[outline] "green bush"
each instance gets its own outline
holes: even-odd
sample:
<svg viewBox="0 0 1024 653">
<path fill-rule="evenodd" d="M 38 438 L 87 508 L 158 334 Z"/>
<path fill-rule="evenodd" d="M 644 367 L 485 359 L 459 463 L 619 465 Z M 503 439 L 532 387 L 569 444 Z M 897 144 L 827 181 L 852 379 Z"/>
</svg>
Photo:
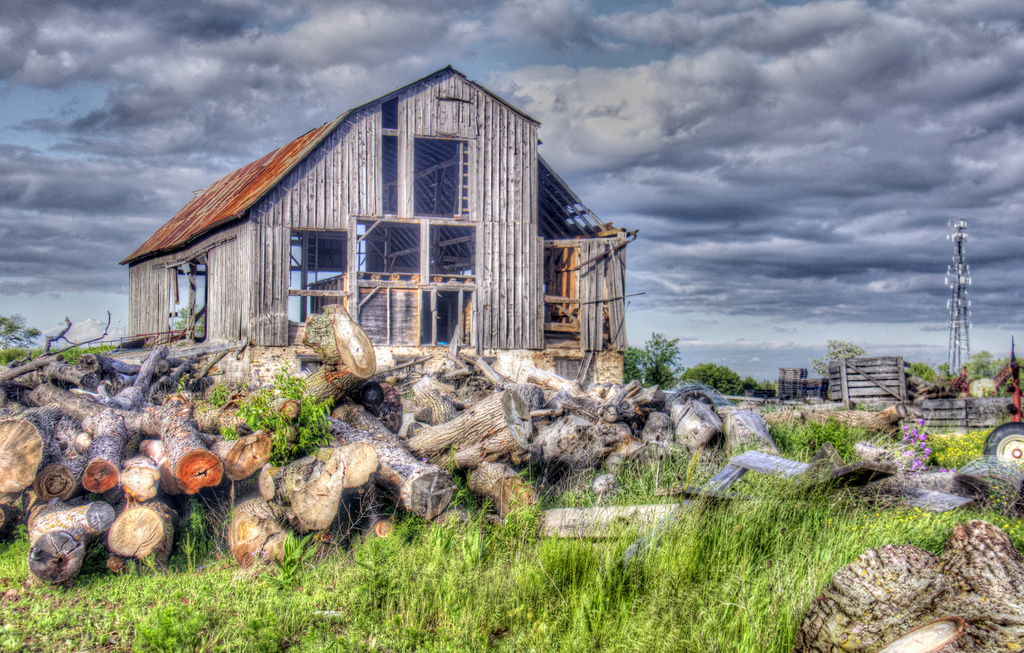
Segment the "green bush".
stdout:
<svg viewBox="0 0 1024 653">
<path fill-rule="evenodd" d="M 304 380 L 281 371 L 275 376 L 273 388 L 259 390 L 241 403 L 238 414 L 252 430 L 263 430 L 272 434 L 273 448 L 270 460 L 271 464 L 280 465 L 315 452 L 319 448 L 330 445 L 333 440 L 326 419 L 330 413 L 330 402 L 326 400 L 318 402 L 305 395 Z M 293 423 L 271 407 L 276 396 L 300 401 L 300 414 Z M 225 430 L 222 434 L 227 438 L 238 437 L 232 430 Z"/>
</svg>

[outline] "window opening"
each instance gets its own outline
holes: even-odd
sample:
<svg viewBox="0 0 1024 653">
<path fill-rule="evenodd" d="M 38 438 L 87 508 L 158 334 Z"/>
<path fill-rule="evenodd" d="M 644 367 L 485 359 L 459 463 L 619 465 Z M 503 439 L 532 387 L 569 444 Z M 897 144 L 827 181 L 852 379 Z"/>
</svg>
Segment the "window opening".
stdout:
<svg viewBox="0 0 1024 653">
<path fill-rule="evenodd" d="M 420 225 L 379 221 L 374 222 L 360 222 L 358 226 L 358 270 L 362 272 L 386 274 L 420 274 Z"/>
<path fill-rule="evenodd" d="M 417 216 L 442 217 L 458 217 L 468 214 L 468 148 L 463 141 L 426 138 L 416 138 L 414 146 L 414 187 L 413 191 L 414 211 Z"/>
<path fill-rule="evenodd" d="M 476 227 L 449 226 L 434 224 L 430 226 L 431 252 L 430 271 L 432 275 L 445 275 L 474 276 L 476 233 Z"/>
<path fill-rule="evenodd" d="M 456 336 L 460 335 L 460 344 L 465 344 L 469 341 L 471 300 L 471 291 L 452 291 L 426 290 L 421 292 L 421 316 L 420 345 L 429 345 L 448 346 Z M 459 324 L 463 325 L 460 332 Z"/>
<path fill-rule="evenodd" d="M 399 99 L 396 97 L 382 102 L 382 115 L 381 117 L 383 129 L 398 129 L 398 117 Z"/>
<path fill-rule="evenodd" d="M 382 175 L 382 210 L 384 214 L 396 215 L 398 211 L 398 136 L 383 135 L 382 140 L 382 151 L 381 155 Z"/>
<path fill-rule="evenodd" d="M 339 230 L 326 231 L 292 230 L 290 239 L 289 318 L 303 322 L 310 313 L 320 312 L 325 305 L 340 303 L 344 297 L 348 259 L 348 244 L 347 231 Z"/>
<path fill-rule="evenodd" d="M 194 342 L 205 341 L 207 318 L 207 265 L 194 260 L 171 269 L 170 307 L 168 329 L 179 337 Z"/>
</svg>

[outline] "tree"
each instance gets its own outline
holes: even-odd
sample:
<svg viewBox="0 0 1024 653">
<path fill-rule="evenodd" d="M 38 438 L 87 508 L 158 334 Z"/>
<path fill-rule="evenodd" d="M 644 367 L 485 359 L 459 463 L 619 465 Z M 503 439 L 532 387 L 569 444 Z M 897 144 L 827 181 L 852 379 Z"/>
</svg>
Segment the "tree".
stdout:
<svg viewBox="0 0 1024 653">
<path fill-rule="evenodd" d="M 19 314 L 7 316 L 0 316 L 0 349 L 19 347 L 27 347 L 31 345 L 33 340 L 41 334 L 38 329 L 26 326 L 25 318 Z"/>
<path fill-rule="evenodd" d="M 967 374 L 969 379 L 993 378 L 1005 367 L 1009 364 L 1009 358 L 1001 359 L 995 359 L 990 352 L 983 350 L 973 355 L 968 363 L 964 366 L 967 370 Z"/>
<path fill-rule="evenodd" d="M 629 346 L 624 355 L 624 382 L 639 380 L 646 387 L 657 385 L 663 388 L 670 388 L 676 385 L 681 369 L 678 363 L 679 350 L 678 345 L 678 339 L 668 339 L 662 334 L 655 332 L 642 348 Z"/>
<path fill-rule="evenodd" d="M 908 370 L 911 374 L 929 383 L 934 383 L 938 373 L 930 366 L 923 362 L 916 362 L 909 365 Z"/>
<path fill-rule="evenodd" d="M 710 386 L 725 395 L 739 395 L 743 389 L 743 383 L 739 375 L 726 366 L 722 366 L 712 363 L 703 363 L 689 368 L 682 375 L 682 380 L 695 381 Z"/>
<path fill-rule="evenodd" d="M 866 351 L 858 345 L 848 342 L 829 339 L 826 343 L 826 355 L 821 358 L 814 358 L 810 361 L 814 369 L 823 376 L 828 374 L 828 366 L 830 361 L 844 360 L 857 358 L 865 355 Z"/>
</svg>

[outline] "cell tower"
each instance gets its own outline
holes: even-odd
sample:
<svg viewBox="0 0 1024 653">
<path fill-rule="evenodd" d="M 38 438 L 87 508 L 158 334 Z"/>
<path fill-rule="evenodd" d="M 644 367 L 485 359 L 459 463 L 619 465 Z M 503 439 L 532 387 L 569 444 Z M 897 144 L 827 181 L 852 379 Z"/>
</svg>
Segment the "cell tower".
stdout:
<svg viewBox="0 0 1024 653">
<path fill-rule="evenodd" d="M 947 240 L 952 240 L 954 247 L 953 264 L 948 267 L 945 283 L 951 290 L 951 297 L 947 304 L 949 311 L 949 339 L 948 362 L 950 372 L 955 375 L 970 358 L 970 343 L 969 339 L 970 319 L 970 302 L 967 298 L 967 286 L 971 284 L 969 267 L 964 261 L 964 244 L 967 239 L 966 222 L 960 219 L 950 221 L 949 226 L 953 233 L 947 235 Z"/>
</svg>

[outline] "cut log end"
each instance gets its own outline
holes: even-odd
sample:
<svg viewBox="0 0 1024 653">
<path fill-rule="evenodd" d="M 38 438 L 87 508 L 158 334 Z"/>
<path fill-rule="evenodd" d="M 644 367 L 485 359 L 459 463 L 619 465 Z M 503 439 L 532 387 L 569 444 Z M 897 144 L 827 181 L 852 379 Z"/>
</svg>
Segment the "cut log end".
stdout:
<svg viewBox="0 0 1024 653">
<path fill-rule="evenodd" d="M 950 617 L 931 621 L 918 627 L 882 648 L 878 653 L 935 653 L 957 640 L 965 633 L 966 623 L 961 617 Z"/>
<path fill-rule="evenodd" d="M 88 465 L 83 476 L 82 485 L 87 491 L 99 494 L 107 491 L 116 486 L 119 481 L 119 470 L 115 465 L 108 461 L 104 460 L 95 460 Z"/>
<path fill-rule="evenodd" d="M 53 531 L 42 534 L 33 545 L 29 552 L 28 563 L 30 573 L 41 581 L 53 584 L 60 583 L 74 577 L 78 572 L 85 557 L 87 547 L 68 533 L 63 531 Z"/>
<path fill-rule="evenodd" d="M 401 499 L 405 508 L 427 520 L 432 520 L 448 508 L 455 490 L 455 486 L 451 477 L 447 472 L 439 470 L 426 472 L 408 479 L 401 487 Z"/>
<path fill-rule="evenodd" d="M 43 438 L 36 427 L 27 420 L 18 419 L 0 420 L 0 493 L 19 492 L 33 483 L 34 478 L 43 459 Z"/>
<path fill-rule="evenodd" d="M 71 470 L 64 465 L 55 463 L 46 466 L 37 474 L 33 485 L 33 489 L 40 501 L 48 502 L 55 497 L 65 502 L 74 495 L 78 488 L 78 484 Z"/>
<path fill-rule="evenodd" d="M 212 487 L 220 484 L 223 473 L 223 466 L 219 457 L 211 451 L 203 449 L 196 449 L 188 452 L 179 459 L 174 475 L 182 492 L 189 495 L 194 494 L 205 487 Z"/>
</svg>

